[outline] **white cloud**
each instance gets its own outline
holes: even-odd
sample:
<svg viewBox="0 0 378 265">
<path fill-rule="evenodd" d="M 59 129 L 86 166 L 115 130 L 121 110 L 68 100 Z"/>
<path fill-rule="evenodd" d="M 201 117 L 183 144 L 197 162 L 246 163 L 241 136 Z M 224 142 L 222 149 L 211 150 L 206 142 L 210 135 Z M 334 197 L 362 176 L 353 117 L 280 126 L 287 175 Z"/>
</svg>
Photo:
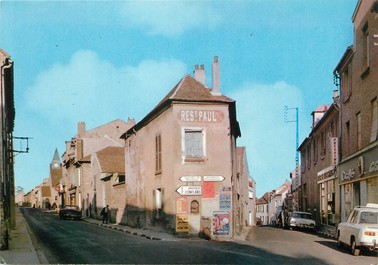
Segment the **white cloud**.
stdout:
<svg viewBox="0 0 378 265">
<path fill-rule="evenodd" d="M 169 91 L 179 80 L 177 79 L 185 74 L 186 68 L 182 62 L 171 59 L 160 61 L 146 60 L 135 66 L 126 65 L 118 68 L 106 61 L 99 58 L 96 53 L 92 51 L 83 50 L 75 53 L 67 64 L 56 64 L 46 71 L 39 74 L 35 83 L 29 88 L 26 95 L 28 99 L 28 108 L 53 123 L 75 124 L 79 121 L 91 121 L 97 125 L 119 118 L 124 119 L 131 116 L 140 119 L 150 111 Z"/>
<path fill-rule="evenodd" d="M 238 141 L 238 146 L 247 146 L 250 175 L 257 181 L 257 186 L 258 194 L 260 195 L 277 187 L 282 184 L 289 176 L 290 171 L 295 168 L 295 124 L 287 123 L 284 122 L 284 105 L 302 108 L 303 104 L 303 95 L 299 88 L 288 84 L 284 82 L 277 82 L 273 84 L 266 84 L 246 83 L 228 96 L 236 100 L 238 120 L 240 124 L 242 136 Z M 288 120 L 295 120 L 295 110 L 289 110 Z"/>
<path fill-rule="evenodd" d="M 206 1 L 142 1 L 138 2 L 134 1 L 129 1 L 124 4 L 123 8 L 121 11 L 126 20 L 129 25 L 141 27 L 147 30 L 149 34 L 156 35 L 160 34 L 166 36 L 176 36 L 181 34 L 185 31 L 195 28 L 212 28 L 220 23 L 221 19 L 220 16 L 210 2 Z"/>
</svg>

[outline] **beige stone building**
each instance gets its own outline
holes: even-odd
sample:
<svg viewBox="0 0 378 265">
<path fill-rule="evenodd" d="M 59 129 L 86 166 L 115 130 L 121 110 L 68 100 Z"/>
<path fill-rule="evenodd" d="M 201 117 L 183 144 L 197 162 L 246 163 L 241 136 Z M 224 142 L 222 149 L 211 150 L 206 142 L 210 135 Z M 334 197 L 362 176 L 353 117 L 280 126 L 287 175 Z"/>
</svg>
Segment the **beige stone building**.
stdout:
<svg viewBox="0 0 378 265">
<path fill-rule="evenodd" d="M 120 138 L 121 134 L 135 124 L 134 119 L 129 119 L 127 123 L 121 120 L 116 120 L 87 131 L 84 122 L 78 122 L 78 134 L 69 141 L 66 142 L 66 150 L 62 157 L 62 177 L 59 190 L 61 202 L 65 204 L 77 205 L 82 209 L 84 214 L 88 214 L 92 213 L 96 216 L 98 211 L 103 205 L 103 199 L 99 204 L 95 194 L 102 194 L 103 190 L 102 186 L 96 186 L 97 181 L 92 174 L 92 155 L 101 150 L 110 146 L 117 147 L 123 147 L 123 140 Z"/>
<path fill-rule="evenodd" d="M 235 101 L 223 95 L 220 90 L 219 64 L 215 56 L 213 67 L 213 84 L 211 89 L 206 87 L 204 66 L 196 67 L 194 78 L 188 75 L 183 78 L 150 113 L 134 126 L 121 136 L 125 140 L 126 202 L 126 207 L 123 220 L 127 225 L 162 229 L 173 233 L 196 234 L 211 238 L 224 239 L 232 237 L 235 231 L 236 190 L 237 167 L 236 138 L 241 135 L 236 115 Z"/>
</svg>

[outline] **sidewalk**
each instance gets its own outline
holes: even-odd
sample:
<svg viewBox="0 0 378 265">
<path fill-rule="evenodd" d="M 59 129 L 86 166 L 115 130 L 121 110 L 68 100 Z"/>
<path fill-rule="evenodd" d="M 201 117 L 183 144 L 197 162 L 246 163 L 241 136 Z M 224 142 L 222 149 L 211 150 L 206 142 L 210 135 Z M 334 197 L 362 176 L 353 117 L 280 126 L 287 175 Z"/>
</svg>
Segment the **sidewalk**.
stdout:
<svg viewBox="0 0 378 265">
<path fill-rule="evenodd" d="M 38 254 L 33 245 L 27 225 L 19 208 L 16 208 L 16 229 L 10 230 L 9 241 L 9 250 L 0 251 L 0 264 L 42 264 L 38 255 Z"/>
<path fill-rule="evenodd" d="M 149 229 L 144 229 L 142 228 L 140 229 L 122 225 L 110 223 L 106 224 L 103 224 L 101 220 L 90 218 L 83 218 L 83 221 L 96 225 L 120 231 L 131 234 L 137 236 L 144 237 L 147 239 L 153 240 L 174 241 L 193 239 L 200 240 L 204 240 L 198 237 L 193 237 L 179 236 L 171 234 L 165 232 L 161 232 Z"/>
</svg>

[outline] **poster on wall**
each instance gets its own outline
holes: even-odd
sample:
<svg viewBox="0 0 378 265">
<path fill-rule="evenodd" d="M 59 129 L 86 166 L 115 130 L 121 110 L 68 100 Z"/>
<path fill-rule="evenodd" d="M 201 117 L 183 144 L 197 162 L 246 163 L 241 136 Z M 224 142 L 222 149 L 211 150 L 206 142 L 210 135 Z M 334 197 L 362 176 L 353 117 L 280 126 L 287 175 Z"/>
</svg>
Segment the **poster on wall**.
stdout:
<svg viewBox="0 0 378 265">
<path fill-rule="evenodd" d="M 176 231 L 177 233 L 181 232 L 188 233 L 190 232 L 189 221 L 189 219 L 187 215 L 177 215 L 176 218 Z"/>
<path fill-rule="evenodd" d="M 176 213 L 179 214 L 187 214 L 189 210 L 188 203 L 188 199 L 186 197 L 182 197 L 180 198 L 176 198 Z"/>
<path fill-rule="evenodd" d="M 227 211 L 221 211 L 219 212 L 213 212 L 213 218 L 212 231 L 214 236 L 226 236 L 230 235 L 230 213 Z"/>
<path fill-rule="evenodd" d="M 231 192 L 221 192 L 219 195 L 219 209 L 222 211 L 227 211 L 231 210 L 231 199 L 232 197 Z"/>
</svg>

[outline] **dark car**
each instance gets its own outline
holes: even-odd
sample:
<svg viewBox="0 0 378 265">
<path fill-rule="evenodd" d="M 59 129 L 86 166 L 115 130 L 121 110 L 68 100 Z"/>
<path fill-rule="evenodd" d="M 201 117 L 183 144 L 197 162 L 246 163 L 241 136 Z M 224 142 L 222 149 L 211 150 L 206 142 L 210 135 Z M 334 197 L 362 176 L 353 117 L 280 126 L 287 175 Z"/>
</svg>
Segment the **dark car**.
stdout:
<svg viewBox="0 0 378 265">
<path fill-rule="evenodd" d="M 66 205 L 59 211 L 59 215 L 60 219 L 67 219 L 71 218 L 73 219 L 80 220 L 82 217 L 82 213 L 78 206 L 74 205 Z"/>
</svg>

